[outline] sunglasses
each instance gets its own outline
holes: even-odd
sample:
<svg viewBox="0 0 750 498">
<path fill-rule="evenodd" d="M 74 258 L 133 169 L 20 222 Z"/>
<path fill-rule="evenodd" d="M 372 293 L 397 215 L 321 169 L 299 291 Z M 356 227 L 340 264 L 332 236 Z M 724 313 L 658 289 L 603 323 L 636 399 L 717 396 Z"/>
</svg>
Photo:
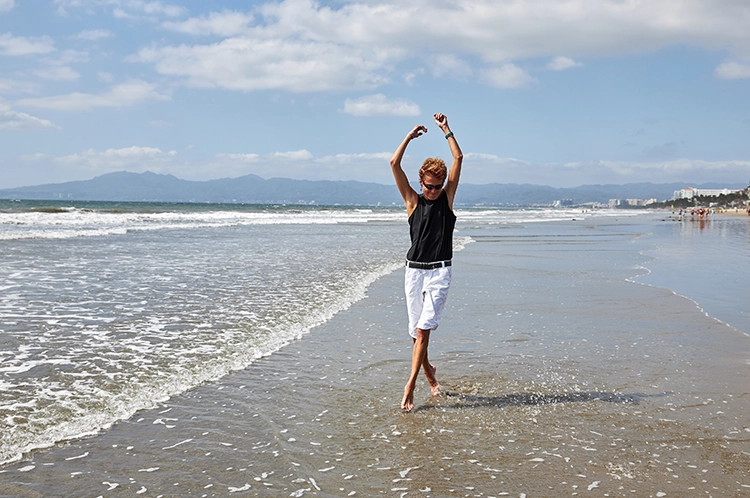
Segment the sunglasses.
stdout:
<svg viewBox="0 0 750 498">
<path fill-rule="evenodd" d="M 442 183 L 438 185 L 433 185 L 425 183 L 422 183 L 422 185 L 425 189 L 430 190 L 440 190 L 443 186 L 443 184 Z"/>
</svg>

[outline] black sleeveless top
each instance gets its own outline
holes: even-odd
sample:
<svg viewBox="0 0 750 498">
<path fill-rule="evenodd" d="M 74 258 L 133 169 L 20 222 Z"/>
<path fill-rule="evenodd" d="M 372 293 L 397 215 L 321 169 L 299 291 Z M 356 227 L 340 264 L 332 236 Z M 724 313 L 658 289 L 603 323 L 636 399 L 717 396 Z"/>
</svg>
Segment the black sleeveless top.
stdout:
<svg viewBox="0 0 750 498">
<path fill-rule="evenodd" d="M 409 218 L 410 232 L 412 245 L 407 254 L 407 260 L 426 263 L 431 262 L 452 260 L 452 238 L 456 217 L 449 205 L 446 192 L 442 190 L 438 198 L 434 201 L 430 201 L 424 198 L 423 194 L 419 194 L 417 206 Z"/>
</svg>

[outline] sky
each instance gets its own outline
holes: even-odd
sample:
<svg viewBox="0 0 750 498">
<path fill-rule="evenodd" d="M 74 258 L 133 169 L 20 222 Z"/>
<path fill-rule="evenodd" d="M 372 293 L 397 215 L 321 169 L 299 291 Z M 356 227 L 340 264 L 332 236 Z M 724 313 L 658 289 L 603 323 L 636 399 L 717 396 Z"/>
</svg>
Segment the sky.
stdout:
<svg viewBox="0 0 750 498">
<path fill-rule="evenodd" d="M 405 135 L 417 124 L 427 125 L 429 132 L 409 145 L 402 166 L 413 180 L 424 157 L 450 158 L 449 147 L 431 115 L 444 112 L 464 154 L 462 183 L 527 183 L 560 187 L 641 182 L 699 184 L 709 182 L 746 185 L 750 182 L 750 13 L 749 0 L 410 0 L 310 1 L 0 0 L 0 189 L 87 179 L 114 171 L 153 172 L 195 181 L 251 175 L 312 180 L 354 180 L 387 184 L 393 182 L 388 160 Z"/>
</svg>

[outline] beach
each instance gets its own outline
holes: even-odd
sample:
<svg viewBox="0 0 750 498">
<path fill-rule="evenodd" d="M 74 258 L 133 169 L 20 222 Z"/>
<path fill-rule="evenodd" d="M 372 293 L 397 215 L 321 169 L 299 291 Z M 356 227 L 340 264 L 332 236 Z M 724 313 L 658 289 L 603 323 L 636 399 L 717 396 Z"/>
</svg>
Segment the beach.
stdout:
<svg viewBox="0 0 750 498">
<path fill-rule="evenodd" d="M 750 338 L 738 313 L 718 318 L 701 306 L 702 293 L 681 292 L 670 263 L 684 269 L 686 255 L 671 257 L 690 240 L 700 255 L 703 243 L 719 246 L 696 226 L 673 221 L 668 214 L 582 216 L 569 212 L 564 217 L 508 222 L 466 211 L 459 219 L 460 250 L 454 254 L 454 278 L 443 322 L 431 336 L 430 355 L 444 392 L 433 399 L 423 376 L 418 382 L 413 413 L 402 413 L 399 406 L 410 363 L 411 341 L 407 335 L 402 269 L 392 267 L 400 248 L 377 262 L 378 269 L 366 278 L 365 291 L 275 349 L 257 354 L 246 364 L 167 397 L 106 428 L 25 454 L 23 458 L 0 468 L 0 496 L 53 496 L 750 496 Z M 387 235 L 407 231 L 398 219 L 380 221 Z M 748 228 L 726 227 L 712 220 L 718 235 Z M 705 293 L 714 294 L 722 282 L 709 280 Z M 747 239 L 736 257 L 740 262 L 748 255 Z M 717 277 L 709 267 L 699 274 L 703 280 Z M 733 223 L 745 223 L 744 218 L 726 217 Z"/>
</svg>

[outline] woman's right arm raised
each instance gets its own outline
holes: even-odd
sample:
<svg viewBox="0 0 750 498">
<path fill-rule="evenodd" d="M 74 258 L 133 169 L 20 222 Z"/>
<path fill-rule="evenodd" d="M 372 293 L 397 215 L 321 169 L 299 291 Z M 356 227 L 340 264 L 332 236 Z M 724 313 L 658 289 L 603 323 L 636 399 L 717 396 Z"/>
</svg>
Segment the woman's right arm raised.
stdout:
<svg viewBox="0 0 750 498">
<path fill-rule="evenodd" d="M 419 137 L 423 134 L 427 132 L 427 128 L 422 125 L 417 125 L 412 130 L 404 139 L 398 147 L 391 158 L 390 163 L 396 184 L 404 200 L 407 210 L 407 214 L 411 215 L 418 202 L 418 195 L 415 190 L 411 187 L 401 165 L 401 161 L 408 145 L 411 140 Z"/>
</svg>

